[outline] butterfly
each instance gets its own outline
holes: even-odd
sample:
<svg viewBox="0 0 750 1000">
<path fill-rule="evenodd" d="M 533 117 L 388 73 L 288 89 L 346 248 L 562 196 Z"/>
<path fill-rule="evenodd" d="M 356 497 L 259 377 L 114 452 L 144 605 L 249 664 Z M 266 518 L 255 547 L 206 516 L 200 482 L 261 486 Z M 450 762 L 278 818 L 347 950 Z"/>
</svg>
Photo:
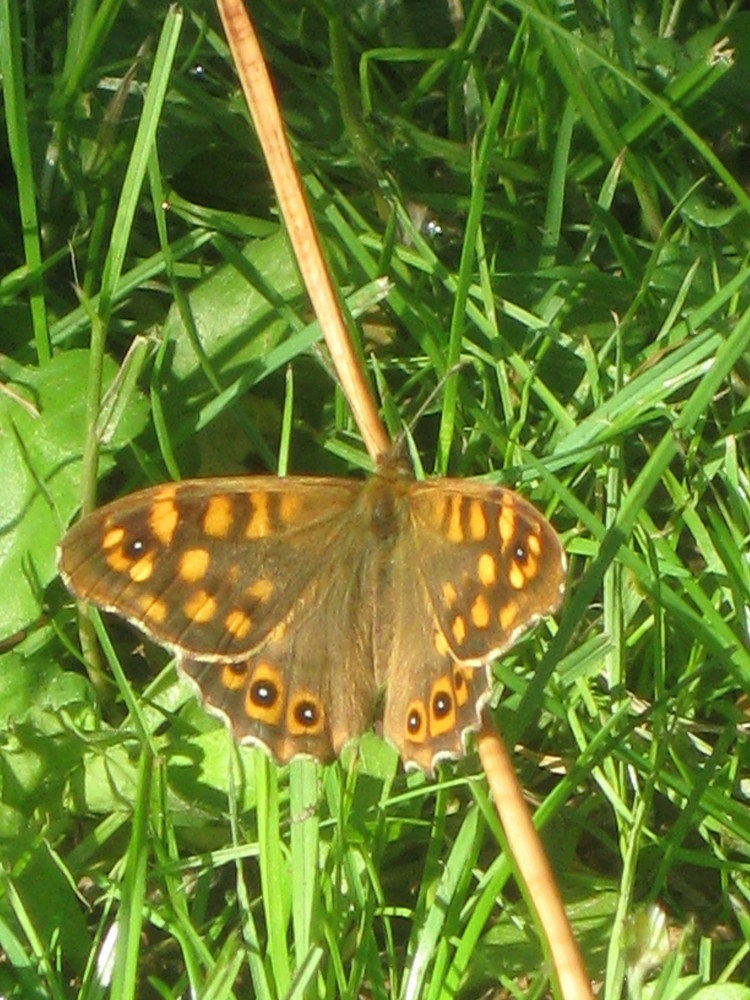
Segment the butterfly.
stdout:
<svg viewBox="0 0 750 1000">
<path fill-rule="evenodd" d="M 385 462 L 367 479 L 255 476 L 190 480 L 153 487 L 118 499 L 83 518 L 67 531 L 58 550 L 59 573 L 79 599 L 120 615 L 174 654 L 179 671 L 193 683 L 208 710 L 225 720 L 238 742 L 260 745 L 280 763 L 302 754 L 327 762 L 371 725 L 380 708 L 384 736 L 397 748 L 405 766 L 432 773 L 438 761 L 463 755 L 467 734 L 478 727 L 481 709 L 491 693 L 490 664 L 539 618 L 557 610 L 565 590 L 566 559 L 556 531 L 532 505 L 508 489 L 476 481 L 445 478 L 417 482 L 399 463 Z"/>
</svg>

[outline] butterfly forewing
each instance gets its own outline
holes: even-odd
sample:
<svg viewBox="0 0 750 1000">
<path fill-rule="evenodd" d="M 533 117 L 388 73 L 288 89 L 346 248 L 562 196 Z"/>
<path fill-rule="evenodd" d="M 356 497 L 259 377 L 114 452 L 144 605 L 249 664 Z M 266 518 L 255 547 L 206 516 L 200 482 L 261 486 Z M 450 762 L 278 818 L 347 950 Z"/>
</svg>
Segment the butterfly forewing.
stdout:
<svg viewBox="0 0 750 1000">
<path fill-rule="evenodd" d="M 65 582 L 78 597 L 126 617 L 156 641 L 178 651 L 215 660 L 240 657 L 263 642 L 275 626 L 295 613 L 316 577 L 326 554 L 340 544 L 339 536 L 346 533 L 347 514 L 361 487 L 356 481 L 303 478 L 249 477 L 208 481 L 197 480 L 151 488 L 116 501 L 96 511 L 72 527 L 60 544 L 59 567 Z"/>
<path fill-rule="evenodd" d="M 511 646 L 519 634 L 541 617 L 558 609 L 564 592 L 566 561 L 557 535 L 540 513 L 512 491 L 484 484 L 448 479 L 414 484 L 411 493 L 412 522 L 419 559 L 419 571 L 430 594 L 431 604 L 454 656 L 462 663 L 485 663 Z"/>
</svg>

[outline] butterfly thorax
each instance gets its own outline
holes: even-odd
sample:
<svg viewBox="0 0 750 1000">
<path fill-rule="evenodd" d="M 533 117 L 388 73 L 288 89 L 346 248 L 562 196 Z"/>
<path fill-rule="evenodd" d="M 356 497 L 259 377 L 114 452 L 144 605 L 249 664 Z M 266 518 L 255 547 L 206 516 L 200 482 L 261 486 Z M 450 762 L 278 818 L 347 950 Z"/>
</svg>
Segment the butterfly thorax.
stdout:
<svg viewBox="0 0 750 1000">
<path fill-rule="evenodd" d="M 367 505 L 370 531 L 379 544 L 394 543 L 401 531 L 408 513 L 408 487 L 411 481 L 411 477 L 397 469 L 389 469 L 382 474 L 377 474 L 365 483 L 363 496 Z"/>
</svg>

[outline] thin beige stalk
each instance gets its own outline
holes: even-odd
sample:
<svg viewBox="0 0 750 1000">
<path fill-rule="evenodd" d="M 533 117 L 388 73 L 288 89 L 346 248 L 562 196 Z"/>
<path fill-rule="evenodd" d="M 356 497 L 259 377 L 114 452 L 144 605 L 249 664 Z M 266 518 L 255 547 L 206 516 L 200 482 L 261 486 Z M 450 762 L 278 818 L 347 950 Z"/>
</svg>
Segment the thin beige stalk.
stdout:
<svg viewBox="0 0 750 1000">
<path fill-rule="evenodd" d="M 324 258 L 300 179 L 290 151 L 276 97 L 257 37 L 242 0 L 217 0 L 219 12 L 258 137 L 267 162 L 279 205 L 300 270 L 341 384 L 370 456 L 376 461 L 390 451 L 390 444 L 352 346 Z"/>
<path fill-rule="evenodd" d="M 538 923 L 546 940 L 549 954 L 559 986 L 560 997 L 564 1000 L 593 1000 L 593 993 L 581 954 L 567 918 L 559 892 L 540 837 L 532 821 L 523 793 L 510 757 L 488 713 L 485 711 L 481 730 L 477 742 L 479 754 L 504 831 L 510 849 L 527 890 L 527 897 L 536 912 Z"/>
</svg>

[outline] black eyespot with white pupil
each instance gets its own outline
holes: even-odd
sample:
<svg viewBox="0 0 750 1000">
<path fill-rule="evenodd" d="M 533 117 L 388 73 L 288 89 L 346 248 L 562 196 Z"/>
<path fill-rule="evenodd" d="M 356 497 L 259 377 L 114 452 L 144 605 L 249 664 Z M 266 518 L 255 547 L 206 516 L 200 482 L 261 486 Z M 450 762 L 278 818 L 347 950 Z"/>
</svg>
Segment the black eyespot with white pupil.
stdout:
<svg viewBox="0 0 750 1000">
<path fill-rule="evenodd" d="M 422 725 L 422 717 L 421 712 L 414 708 L 409 714 L 407 720 L 407 731 L 413 736 L 419 732 Z"/>
<path fill-rule="evenodd" d="M 318 706 L 311 700 L 306 699 L 301 701 L 295 706 L 294 713 L 295 719 L 299 725 L 305 728 L 312 728 L 319 722 L 320 715 Z"/>
<path fill-rule="evenodd" d="M 432 709 L 434 717 L 438 719 L 445 718 L 452 710 L 453 701 L 450 695 L 444 692 L 440 692 L 434 696 L 432 703 Z"/>
<path fill-rule="evenodd" d="M 131 559 L 136 559 L 144 553 L 145 549 L 145 544 L 142 538 L 137 536 L 125 543 L 124 550 L 126 556 Z"/>
<path fill-rule="evenodd" d="M 251 686 L 250 691 L 250 696 L 253 702 L 257 705 L 267 708 L 273 707 L 278 699 L 279 695 L 277 686 L 268 680 L 264 679 L 255 681 Z"/>
<path fill-rule="evenodd" d="M 526 561 L 527 555 L 527 550 L 525 546 L 521 544 L 516 544 L 514 552 L 515 557 L 517 561 L 522 562 Z"/>
</svg>

